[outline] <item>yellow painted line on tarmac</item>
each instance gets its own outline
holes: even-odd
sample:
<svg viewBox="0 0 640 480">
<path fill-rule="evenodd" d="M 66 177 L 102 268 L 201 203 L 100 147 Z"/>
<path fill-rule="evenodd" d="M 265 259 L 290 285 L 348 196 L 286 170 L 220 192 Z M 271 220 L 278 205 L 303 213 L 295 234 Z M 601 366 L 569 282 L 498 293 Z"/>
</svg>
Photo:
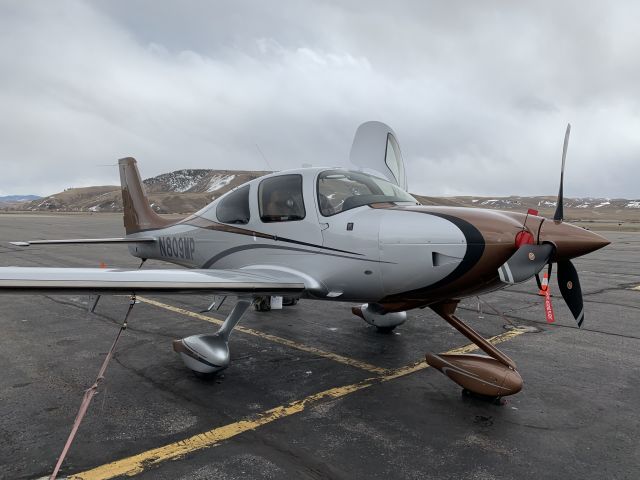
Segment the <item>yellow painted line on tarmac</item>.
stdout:
<svg viewBox="0 0 640 480">
<path fill-rule="evenodd" d="M 204 432 L 185 439 L 156 448 L 91 469 L 68 477 L 69 480 L 105 480 L 124 475 L 133 476 L 169 460 L 176 460 L 198 450 L 217 446 L 222 442 L 245 432 L 254 430 L 271 422 L 294 415 L 323 402 L 341 398 L 353 393 L 381 383 L 386 382 L 429 368 L 428 364 L 424 360 L 397 369 L 391 370 L 386 374 L 363 380 L 359 382 L 322 391 L 292 402 L 286 405 L 275 407 L 249 419 L 245 419 Z M 492 344 L 500 343 L 511 339 L 523 333 L 523 330 L 512 330 L 489 339 Z M 445 352 L 450 354 L 471 352 L 478 349 L 475 343 Z"/>
<path fill-rule="evenodd" d="M 368 363 L 300 343 L 257 330 L 237 325 L 233 330 L 240 332 L 262 338 L 273 342 L 316 355 L 356 368 L 380 375 L 387 373 L 388 369 L 378 367 Z M 137 299 L 142 302 L 177 313 L 209 322 L 218 325 L 222 325 L 223 321 L 217 318 L 201 314 L 143 297 L 138 296 Z"/>
</svg>

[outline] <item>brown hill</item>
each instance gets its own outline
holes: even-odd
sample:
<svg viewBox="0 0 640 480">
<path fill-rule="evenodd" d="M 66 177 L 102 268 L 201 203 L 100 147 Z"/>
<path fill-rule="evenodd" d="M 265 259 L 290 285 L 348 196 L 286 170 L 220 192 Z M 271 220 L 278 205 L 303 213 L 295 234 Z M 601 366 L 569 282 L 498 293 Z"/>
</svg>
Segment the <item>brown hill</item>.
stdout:
<svg viewBox="0 0 640 480">
<path fill-rule="evenodd" d="M 193 213 L 228 191 L 268 172 L 235 171 L 229 170 L 204 170 L 186 169 L 160 175 L 144 180 L 145 188 L 153 208 L 160 213 Z M 33 201 L 7 207 L 12 210 L 75 212 L 115 212 L 122 211 L 122 200 L 119 186 L 108 186 L 71 188 L 59 193 Z"/>
</svg>

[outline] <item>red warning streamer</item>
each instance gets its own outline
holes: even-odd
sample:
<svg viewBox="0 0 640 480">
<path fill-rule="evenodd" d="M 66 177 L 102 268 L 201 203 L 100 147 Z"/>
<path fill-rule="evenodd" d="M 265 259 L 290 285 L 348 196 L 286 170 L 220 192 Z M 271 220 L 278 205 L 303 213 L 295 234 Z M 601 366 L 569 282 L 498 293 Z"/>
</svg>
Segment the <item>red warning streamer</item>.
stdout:
<svg viewBox="0 0 640 480">
<path fill-rule="evenodd" d="M 547 323 L 554 323 L 555 319 L 552 305 L 551 298 L 550 289 L 547 287 L 545 290 L 545 309 L 546 319 Z"/>
</svg>

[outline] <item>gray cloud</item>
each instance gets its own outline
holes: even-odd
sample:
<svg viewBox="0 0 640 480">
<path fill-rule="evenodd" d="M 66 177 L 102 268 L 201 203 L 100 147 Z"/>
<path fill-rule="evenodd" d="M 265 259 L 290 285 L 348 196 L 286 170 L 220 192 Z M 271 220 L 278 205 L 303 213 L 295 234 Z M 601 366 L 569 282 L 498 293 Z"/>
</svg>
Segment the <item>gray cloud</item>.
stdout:
<svg viewBox="0 0 640 480">
<path fill-rule="evenodd" d="M 400 138 L 413 192 L 431 195 L 454 194 L 555 194 L 557 187 L 562 140 L 567 120 L 573 125 L 564 192 L 570 196 L 640 197 L 640 62 L 637 58 L 640 34 L 635 24 L 640 8 L 636 3 L 538 2 L 512 4 L 501 2 L 291 2 L 261 2 L 5 2 L 0 5 L 0 28 L 6 41 L 0 42 L 0 100 L 4 114 L 0 118 L 0 193 L 52 193 L 71 186 L 117 183 L 116 167 L 101 167 L 129 154 L 138 157 L 144 176 L 181 168 L 269 169 L 254 145 L 258 144 L 273 168 L 282 169 L 303 165 L 345 165 L 353 132 L 360 122 L 376 118 L 392 125 Z"/>
</svg>

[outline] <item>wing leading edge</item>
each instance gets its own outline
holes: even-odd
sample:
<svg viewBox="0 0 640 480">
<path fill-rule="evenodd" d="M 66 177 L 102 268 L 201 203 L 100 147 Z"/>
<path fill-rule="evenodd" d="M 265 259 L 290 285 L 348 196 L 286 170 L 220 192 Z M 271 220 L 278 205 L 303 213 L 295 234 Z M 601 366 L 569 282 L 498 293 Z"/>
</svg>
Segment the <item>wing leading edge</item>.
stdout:
<svg viewBox="0 0 640 480">
<path fill-rule="evenodd" d="M 22 247 L 27 247 L 33 245 L 53 245 L 76 244 L 107 244 L 120 243 L 124 244 L 137 243 L 152 243 L 156 241 L 156 239 L 151 237 L 122 237 L 118 238 L 103 238 L 81 239 L 68 239 L 46 240 L 40 240 L 20 241 L 8 242 L 12 245 Z"/>
<path fill-rule="evenodd" d="M 298 277 L 288 275 L 284 273 L 269 274 L 252 272 L 243 270 L 191 270 L 171 269 L 142 270 L 87 268 L 0 267 L 0 293 L 30 294 L 113 294 L 150 293 L 196 293 L 211 292 L 232 295 L 278 295 L 299 296 L 305 290 L 305 286 Z"/>
</svg>

